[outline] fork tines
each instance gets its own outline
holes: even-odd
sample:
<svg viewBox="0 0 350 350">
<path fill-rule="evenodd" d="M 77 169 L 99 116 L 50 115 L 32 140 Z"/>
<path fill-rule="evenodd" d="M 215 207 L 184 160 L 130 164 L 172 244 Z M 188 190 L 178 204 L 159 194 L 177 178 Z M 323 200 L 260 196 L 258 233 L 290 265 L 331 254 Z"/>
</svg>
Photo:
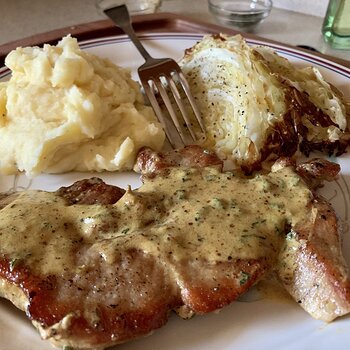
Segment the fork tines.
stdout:
<svg viewBox="0 0 350 350">
<path fill-rule="evenodd" d="M 203 137 L 205 133 L 205 128 L 199 111 L 194 98 L 191 93 L 188 83 L 185 78 L 183 73 L 177 63 L 173 59 L 167 58 L 165 59 L 155 59 L 151 62 L 145 64 L 138 69 L 139 76 L 147 96 L 155 112 L 157 117 L 162 124 L 168 139 L 173 148 L 189 144 L 198 140 L 198 136 L 195 131 L 196 128 L 193 122 L 197 123 L 201 132 Z M 191 114 L 195 118 L 190 118 Z"/>
<path fill-rule="evenodd" d="M 146 62 L 138 69 L 139 77 L 156 115 L 163 126 L 169 141 L 175 149 L 179 144 L 186 145 L 190 144 L 197 140 L 194 126 L 184 103 L 186 101 L 191 110 L 192 119 L 197 121 L 204 136 L 205 130 L 199 111 L 192 96 L 187 82 L 177 63 L 172 59 L 168 58 L 160 59 L 156 59 L 151 56 L 144 47 L 133 29 L 131 22 L 129 13 L 126 5 L 107 8 L 103 11 L 112 21 L 126 33 Z M 191 137 L 193 141 L 188 141 L 186 137 L 186 131 Z M 162 108 L 163 104 L 170 118 L 168 118 Z M 184 124 L 178 118 L 178 114 L 182 115 Z M 175 103 L 179 113 L 172 107 Z M 176 82 L 182 87 L 179 92 Z M 176 140 L 176 136 L 181 141 L 180 144 Z M 171 120 L 175 128 L 171 127 Z M 173 133 L 174 128 L 178 131 Z M 172 100 L 176 101 L 173 105 Z"/>
</svg>

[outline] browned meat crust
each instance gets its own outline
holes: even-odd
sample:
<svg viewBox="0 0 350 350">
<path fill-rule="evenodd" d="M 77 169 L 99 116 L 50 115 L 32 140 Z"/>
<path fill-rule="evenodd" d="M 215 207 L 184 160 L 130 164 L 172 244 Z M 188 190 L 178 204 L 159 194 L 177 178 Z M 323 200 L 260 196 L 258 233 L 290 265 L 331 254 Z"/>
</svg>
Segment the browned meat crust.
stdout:
<svg viewBox="0 0 350 350">
<path fill-rule="evenodd" d="M 125 190 L 115 186 L 110 186 L 105 184 L 101 179 L 97 178 L 91 178 L 91 179 L 79 181 L 68 187 L 63 187 L 58 190 L 57 194 L 67 200 L 68 204 L 112 204 L 117 202 L 124 194 Z"/>
<path fill-rule="evenodd" d="M 166 153 L 158 153 L 146 147 L 140 150 L 137 159 L 137 169 L 145 176 L 151 177 L 161 173 L 172 167 L 194 167 L 203 168 L 208 166 L 215 167 L 222 171 L 223 166 L 223 162 L 218 158 L 214 152 L 206 150 L 199 146 L 193 145 Z"/>
<path fill-rule="evenodd" d="M 307 182 L 310 187 L 315 188 L 319 186 L 325 181 L 333 181 L 336 177 L 340 171 L 340 164 L 333 163 L 324 159 L 311 159 L 311 160 L 304 162 L 296 167 L 296 170 L 301 177 Z"/>
<path fill-rule="evenodd" d="M 258 260 L 254 259 L 234 259 L 229 262 L 221 262 L 213 265 L 205 261 L 190 261 L 178 268 L 181 282 L 180 282 L 183 287 L 181 291 L 183 303 L 187 307 L 192 311 L 198 314 L 203 314 L 217 310 L 229 304 L 243 294 L 259 280 L 270 267 L 267 259 L 262 258 Z M 250 276 L 246 282 L 242 284 L 241 273 L 243 271 Z"/>
</svg>

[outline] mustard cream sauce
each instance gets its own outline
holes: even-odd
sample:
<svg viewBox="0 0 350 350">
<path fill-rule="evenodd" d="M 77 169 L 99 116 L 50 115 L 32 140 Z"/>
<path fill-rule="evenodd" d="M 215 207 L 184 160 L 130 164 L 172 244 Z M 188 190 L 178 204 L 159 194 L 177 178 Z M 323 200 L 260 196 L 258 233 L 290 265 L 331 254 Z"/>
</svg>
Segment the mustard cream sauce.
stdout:
<svg viewBox="0 0 350 350">
<path fill-rule="evenodd" d="M 231 173 L 221 173 L 215 169 L 175 168 L 169 170 L 169 174 L 149 179 L 138 189 L 133 191 L 129 188 L 125 194 L 117 203 L 110 205 L 67 205 L 64 199 L 54 193 L 39 191 L 26 191 L 19 194 L 16 199 L 2 209 L 0 216 L 0 254 L 15 260 L 22 260 L 34 271 L 41 274 L 53 274 L 78 269 L 77 254 L 82 252 L 84 247 L 92 253 L 97 253 L 108 262 L 112 264 L 120 252 L 135 248 L 175 262 L 184 259 L 205 259 L 213 262 L 266 257 L 271 260 L 276 259 L 285 237 L 286 226 L 304 220 L 309 214 L 308 204 L 312 198 L 312 193 L 292 168 L 287 167 L 265 175 L 259 175 L 251 179 L 241 178 Z"/>
</svg>

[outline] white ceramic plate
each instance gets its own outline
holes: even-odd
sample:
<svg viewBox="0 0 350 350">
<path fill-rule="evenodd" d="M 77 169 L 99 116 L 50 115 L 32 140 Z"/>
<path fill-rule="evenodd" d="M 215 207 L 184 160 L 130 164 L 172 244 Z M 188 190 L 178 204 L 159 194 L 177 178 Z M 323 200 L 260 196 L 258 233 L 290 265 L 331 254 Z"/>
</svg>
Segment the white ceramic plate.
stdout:
<svg viewBox="0 0 350 350">
<path fill-rule="evenodd" d="M 293 349 L 331 349 L 344 350 L 349 348 L 350 340 L 350 316 L 344 317 L 330 324 L 314 320 L 295 303 L 276 299 L 264 299 L 252 302 L 236 302 L 225 308 L 219 313 L 202 316 L 186 321 L 172 315 L 167 325 L 150 336 L 116 347 L 120 350 L 145 350 L 152 349 L 183 350 L 242 349 L 246 350 L 267 349 L 289 350 Z M 34 349 L 38 350 L 51 349 L 51 344 L 40 339 L 38 334 L 24 315 L 5 300 L 0 300 L 0 350 L 11 350 Z M 344 230 L 344 253 L 350 267 L 350 210 L 350 155 L 345 155 L 334 160 L 341 164 L 342 170 L 340 178 L 332 184 L 327 184 L 322 193 L 331 201 L 337 212 Z M 82 41 L 81 46 L 89 52 L 106 57 L 122 66 L 128 67 L 132 70 L 134 79 L 137 79 L 136 69 L 143 61 L 136 50 L 125 36 Z M 308 53 L 273 44 L 273 48 L 297 66 L 313 65 L 318 67 L 326 78 L 341 90 L 350 100 L 350 69 Z M 141 37 L 150 53 L 156 57 L 171 57 L 177 60 L 181 58 L 185 49 L 191 46 L 203 36 L 197 34 L 169 34 L 147 35 Z M 0 177 L 0 192 L 13 188 L 26 188 L 54 190 L 63 185 L 68 185 L 76 180 L 93 175 L 80 173 L 71 173 L 60 175 L 42 175 L 30 181 L 24 177 L 4 176 Z M 109 183 L 124 187 L 129 184 L 136 188 L 140 184 L 138 175 L 131 173 L 121 174 L 97 174 Z M 8 79 L 9 71 L 5 68 L 0 68 L 0 79 Z M 259 41 L 250 41 L 251 44 L 269 44 Z"/>
</svg>

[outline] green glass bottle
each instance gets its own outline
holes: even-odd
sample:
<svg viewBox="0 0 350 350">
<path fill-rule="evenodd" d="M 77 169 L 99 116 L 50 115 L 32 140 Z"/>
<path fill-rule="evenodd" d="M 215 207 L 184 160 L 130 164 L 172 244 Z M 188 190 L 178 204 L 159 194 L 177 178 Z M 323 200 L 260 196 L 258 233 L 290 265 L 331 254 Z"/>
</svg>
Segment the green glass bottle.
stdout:
<svg viewBox="0 0 350 350">
<path fill-rule="evenodd" d="M 323 36 L 325 41 L 329 43 L 333 48 L 340 49 L 350 49 L 350 0 L 330 0 L 328 6 L 322 29 Z"/>
</svg>

